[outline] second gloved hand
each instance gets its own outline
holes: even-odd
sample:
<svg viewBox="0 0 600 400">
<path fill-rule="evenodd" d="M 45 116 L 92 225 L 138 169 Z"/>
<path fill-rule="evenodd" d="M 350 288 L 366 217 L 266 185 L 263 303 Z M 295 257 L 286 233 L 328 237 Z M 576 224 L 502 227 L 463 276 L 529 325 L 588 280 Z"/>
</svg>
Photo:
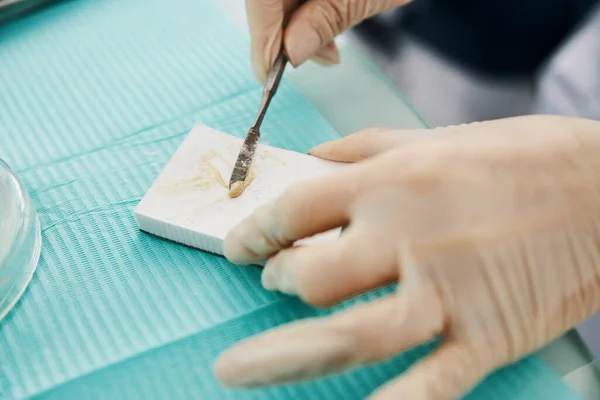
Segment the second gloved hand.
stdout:
<svg viewBox="0 0 600 400">
<path fill-rule="evenodd" d="M 600 122 L 556 117 L 531 116 L 418 132 L 369 131 L 317 147 L 312 154 L 340 161 L 362 161 L 330 176 L 296 185 L 272 204 L 261 208 L 231 231 L 223 247 L 227 258 L 241 264 L 269 259 L 263 273 L 263 286 L 299 296 L 309 303 L 325 306 L 394 281 L 402 283 L 395 294 L 345 310 L 329 317 L 295 322 L 242 342 L 223 354 L 217 364 L 217 375 L 225 384 L 242 386 L 263 385 L 316 377 L 361 364 L 377 362 L 440 335 L 443 340 L 439 348 L 404 374 L 378 390 L 373 398 L 445 400 L 459 397 L 495 369 L 520 358 L 546 344 L 600 308 Z M 336 243 L 293 247 L 294 241 L 349 223 L 349 227 Z M 411 140 L 416 133 L 421 140 Z"/>
</svg>

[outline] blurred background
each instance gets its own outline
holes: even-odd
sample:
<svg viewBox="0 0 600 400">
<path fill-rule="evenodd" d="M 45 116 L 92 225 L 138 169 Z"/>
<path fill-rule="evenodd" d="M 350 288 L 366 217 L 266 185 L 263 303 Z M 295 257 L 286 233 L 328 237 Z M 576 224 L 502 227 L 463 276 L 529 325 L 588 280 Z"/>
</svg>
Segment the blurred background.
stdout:
<svg viewBox="0 0 600 400">
<path fill-rule="evenodd" d="M 415 0 L 406 6 L 366 21 L 347 34 L 351 41 L 379 67 L 400 89 L 431 126 L 438 126 L 533 113 L 554 113 L 600 119 L 600 5 L 598 0 L 513 0 L 493 1 L 471 0 Z M 56 1 L 48 0 L 0 0 L 0 24 L 19 15 Z M 239 0 L 241 8 L 244 0 Z"/>
<path fill-rule="evenodd" d="M 414 0 L 410 5 L 366 21 L 351 32 L 351 39 L 401 90 L 431 126 L 454 124 L 538 112 L 578 115 L 599 118 L 600 112 L 597 99 L 600 95 L 600 14 L 597 0 L 514 0 L 492 1 L 470 0 Z"/>
</svg>

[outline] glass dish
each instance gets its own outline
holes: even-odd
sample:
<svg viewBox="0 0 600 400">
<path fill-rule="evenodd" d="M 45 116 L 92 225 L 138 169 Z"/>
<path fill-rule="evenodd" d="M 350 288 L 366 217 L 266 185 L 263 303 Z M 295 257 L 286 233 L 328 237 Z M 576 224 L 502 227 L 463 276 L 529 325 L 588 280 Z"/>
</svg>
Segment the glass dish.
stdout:
<svg viewBox="0 0 600 400">
<path fill-rule="evenodd" d="M 21 182 L 2 159 L 0 159 L 0 322 L 19 300 L 31 280 L 38 263 L 41 249 L 41 233 L 39 221 L 26 190 Z"/>
</svg>

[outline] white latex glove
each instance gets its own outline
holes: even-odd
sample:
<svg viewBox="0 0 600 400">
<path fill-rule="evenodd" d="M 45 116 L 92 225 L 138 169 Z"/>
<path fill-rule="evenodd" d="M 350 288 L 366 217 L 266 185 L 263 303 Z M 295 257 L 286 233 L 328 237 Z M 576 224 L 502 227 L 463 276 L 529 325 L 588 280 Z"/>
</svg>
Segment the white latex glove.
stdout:
<svg viewBox="0 0 600 400">
<path fill-rule="evenodd" d="M 347 162 L 372 157 L 327 177 L 295 185 L 272 204 L 263 207 L 231 231 L 224 245 L 225 255 L 239 265 L 269 258 L 263 273 L 263 286 L 298 295 L 309 303 L 324 306 L 397 280 L 402 285 L 395 294 L 322 318 L 294 322 L 238 344 L 221 356 L 216 365 L 216 374 L 224 384 L 239 386 L 266 385 L 332 373 L 359 364 L 379 361 L 440 335 L 443 343 L 436 351 L 375 393 L 374 399 L 412 399 L 435 400 L 458 398 L 496 368 L 512 362 L 543 346 L 600 308 L 600 122 L 545 116 L 530 116 L 420 132 L 377 131 L 362 133 L 317 147 L 313 155 Z M 349 227 L 336 243 L 291 248 L 293 241 L 349 223 Z M 414 141 L 413 136 L 426 134 L 423 140 Z"/>
<path fill-rule="evenodd" d="M 247 11 L 251 40 L 251 57 L 254 74 L 263 83 L 283 41 L 290 61 L 296 67 L 312 57 L 323 64 L 339 64 L 339 52 L 333 40 L 336 36 L 352 26 L 369 17 L 409 2 L 409 0 L 253 0 L 246 0 Z M 282 27 L 287 24 L 284 35 Z"/>
</svg>

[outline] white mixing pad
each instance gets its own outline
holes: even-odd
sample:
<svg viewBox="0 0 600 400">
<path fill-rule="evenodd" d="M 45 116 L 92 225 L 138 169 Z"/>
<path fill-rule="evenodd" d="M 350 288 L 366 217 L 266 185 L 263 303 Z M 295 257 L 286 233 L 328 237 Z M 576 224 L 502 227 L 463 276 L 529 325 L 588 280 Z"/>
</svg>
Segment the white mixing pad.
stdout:
<svg viewBox="0 0 600 400">
<path fill-rule="evenodd" d="M 249 176 L 250 183 L 239 198 L 229 199 L 227 183 L 242 143 L 241 139 L 198 124 L 189 134 L 135 210 L 135 216 L 139 229 L 154 235 L 216 254 L 223 255 L 222 243 L 229 230 L 258 207 L 276 198 L 287 188 L 296 182 L 328 174 L 346 165 L 319 159 L 308 155 L 263 145 L 258 146 Z M 333 230 L 309 239 L 305 243 L 315 241 L 336 240 L 340 230 Z"/>
</svg>

